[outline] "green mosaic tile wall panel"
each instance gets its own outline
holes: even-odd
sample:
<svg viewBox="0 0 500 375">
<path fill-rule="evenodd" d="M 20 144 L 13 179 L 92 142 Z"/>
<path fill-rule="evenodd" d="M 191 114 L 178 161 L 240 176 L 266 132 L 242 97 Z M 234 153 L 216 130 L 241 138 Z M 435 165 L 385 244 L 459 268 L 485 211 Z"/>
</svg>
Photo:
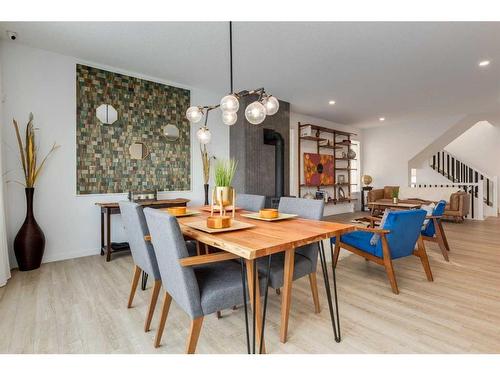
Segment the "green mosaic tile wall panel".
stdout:
<svg viewBox="0 0 500 375">
<path fill-rule="evenodd" d="M 76 68 L 77 90 L 77 127 L 76 132 L 77 154 L 77 194 L 118 193 L 159 189 L 163 191 L 178 191 L 190 189 L 190 126 L 184 115 L 190 104 L 190 91 L 78 64 Z M 112 124 L 102 124 L 96 116 L 96 108 L 103 103 L 112 105 L 118 111 L 118 120 Z M 136 142 L 143 142 L 150 153 L 145 160 L 130 159 L 129 146 Z M 162 131 L 167 124 L 175 124 L 179 129 L 180 135 L 178 141 L 168 142 Z"/>
</svg>

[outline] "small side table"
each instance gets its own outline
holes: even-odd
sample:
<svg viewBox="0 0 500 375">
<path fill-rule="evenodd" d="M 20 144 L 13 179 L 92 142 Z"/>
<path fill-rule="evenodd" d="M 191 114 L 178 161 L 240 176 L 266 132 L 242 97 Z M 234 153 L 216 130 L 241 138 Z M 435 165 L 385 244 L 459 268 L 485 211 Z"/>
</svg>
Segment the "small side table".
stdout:
<svg viewBox="0 0 500 375">
<path fill-rule="evenodd" d="M 374 188 L 371 186 L 364 186 L 363 188 L 362 186 L 361 197 L 361 210 L 362 212 L 369 211 L 368 209 L 367 202 L 367 197 L 365 200 L 365 191 L 368 192 L 372 190 Z"/>
<path fill-rule="evenodd" d="M 110 203 L 95 203 L 100 208 L 101 220 L 101 231 L 100 235 L 101 243 L 101 255 L 106 255 L 106 261 L 110 262 L 112 253 L 130 250 L 128 243 L 114 243 L 111 239 L 111 215 L 120 214 L 120 210 L 118 202 L 114 202 Z M 190 199 L 178 198 L 176 199 L 157 200 L 145 201 L 138 201 L 137 203 L 144 207 L 161 208 L 166 208 L 176 206 L 186 206 Z"/>
</svg>

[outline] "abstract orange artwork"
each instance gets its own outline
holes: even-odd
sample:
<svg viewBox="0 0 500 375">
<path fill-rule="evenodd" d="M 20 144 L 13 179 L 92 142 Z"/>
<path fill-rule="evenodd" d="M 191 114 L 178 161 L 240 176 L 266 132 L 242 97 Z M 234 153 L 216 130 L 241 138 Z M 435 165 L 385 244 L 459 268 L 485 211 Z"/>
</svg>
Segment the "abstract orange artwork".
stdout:
<svg viewBox="0 0 500 375">
<path fill-rule="evenodd" d="M 305 185 L 312 186 L 333 185 L 335 180 L 334 173 L 334 160 L 333 155 L 329 155 L 309 153 L 304 153 L 304 163 Z"/>
</svg>

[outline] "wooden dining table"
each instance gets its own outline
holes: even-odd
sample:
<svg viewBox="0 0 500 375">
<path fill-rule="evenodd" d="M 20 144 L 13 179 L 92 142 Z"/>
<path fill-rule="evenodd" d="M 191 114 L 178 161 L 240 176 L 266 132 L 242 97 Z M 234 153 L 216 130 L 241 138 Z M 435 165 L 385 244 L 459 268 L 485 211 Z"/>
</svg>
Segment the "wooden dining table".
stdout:
<svg viewBox="0 0 500 375">
<path fill-rule="evenodd" d="M 284 344 L 287 340 L 288 326 L 294 268 L 295 249 L 308 244 L 318 243 L 322 268 L 333 327 L 335 331 L 334 315 L 324 249 L 322 245 L 322 240 L 341 235 L 351 231 L 355 228 L 352 224 L 345 224 L 323 221 L 310 220 L 297 217 L 284 220 L 268 222 L 245 217 L 240 214 L 250 212 L 241 210 L 236 212 L 234 220 L 252 224 L 253 227 L 244 229 L 219 233 L 208 233 L 201 230 L 192 228 L 187 224 L 206 220 L 210 213 L 205 211 L 203 207 L 190 207 L 191 210 L 200 212 L 194 216 L 177 217 L 182 232 L 185 236 L 206 245 L 219 249 L 228 253 L 228 258 L 239 258 L 246 267 L 246 277 L 241 278 L 247 283 L 254 318 L 252 347 L 255 354 L 255 345 L 265 351 L 263 339 L 265 316 L 265 306 L 262 314 L 258 273 L 256 261 L 278 253 L 284 252 L 284 282 L 281 294 L 282 295 L 280 339 Z M 267 288 L 264 303 L 264 306 L 267 301 Z"/>
</svg>

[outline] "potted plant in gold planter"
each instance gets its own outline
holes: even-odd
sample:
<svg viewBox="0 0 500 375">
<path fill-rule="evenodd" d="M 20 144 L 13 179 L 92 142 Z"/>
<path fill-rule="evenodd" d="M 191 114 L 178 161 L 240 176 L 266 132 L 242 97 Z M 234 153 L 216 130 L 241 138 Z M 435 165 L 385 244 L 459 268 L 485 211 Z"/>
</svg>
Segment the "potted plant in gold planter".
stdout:
<svg viewBox="0 0 500 375">
<path fill-rule="evenodd" d="M 398 188 L 394 188 L 392 191 L 392 195 L 393 201 L 394 204 L 398 204 L 399 200 L 399 190 Z"/>
<path fill-rule="evenodd" d="M 215 167 L 215 182 L 216 186 L 214 190 L 215 199 L 214 202 L 222 208 L 226 206 L 232 205 L 234 201 L 234 190 L 231 185 L 236 169 L 237 165 L 237 161 L 233 159 L 227 160 L 220 160 L 216 162 Z"/>
<path fill-rule="evenodd" d="M 24 174 L 24 183 L 18 182 L 25 186 L 25 190 L 27 206 L 26 218 L 15 238 L 14 243 L 14 251 L 20 271 L 29 271 L 40 267 L 44 251 L 45 241 L 45 236 L 35 219 L 33 211 L 33 200 L 35 184 L 44 165 L 49 155 L 60 146 L 54 144 L 47 154 L 42 160 L 40 164 L 36 163 L 38 162 L 37 153 L 38 149 L 35 142 L 35 129 L 33 123 L 33 116 L 30 112 L 29 121 L 26 127 L 24 145 L 22 140 L 17 122 L 13 119 L 13 124 L 15 129 L 19 150 L 22 167 Z"/>
</svg>

